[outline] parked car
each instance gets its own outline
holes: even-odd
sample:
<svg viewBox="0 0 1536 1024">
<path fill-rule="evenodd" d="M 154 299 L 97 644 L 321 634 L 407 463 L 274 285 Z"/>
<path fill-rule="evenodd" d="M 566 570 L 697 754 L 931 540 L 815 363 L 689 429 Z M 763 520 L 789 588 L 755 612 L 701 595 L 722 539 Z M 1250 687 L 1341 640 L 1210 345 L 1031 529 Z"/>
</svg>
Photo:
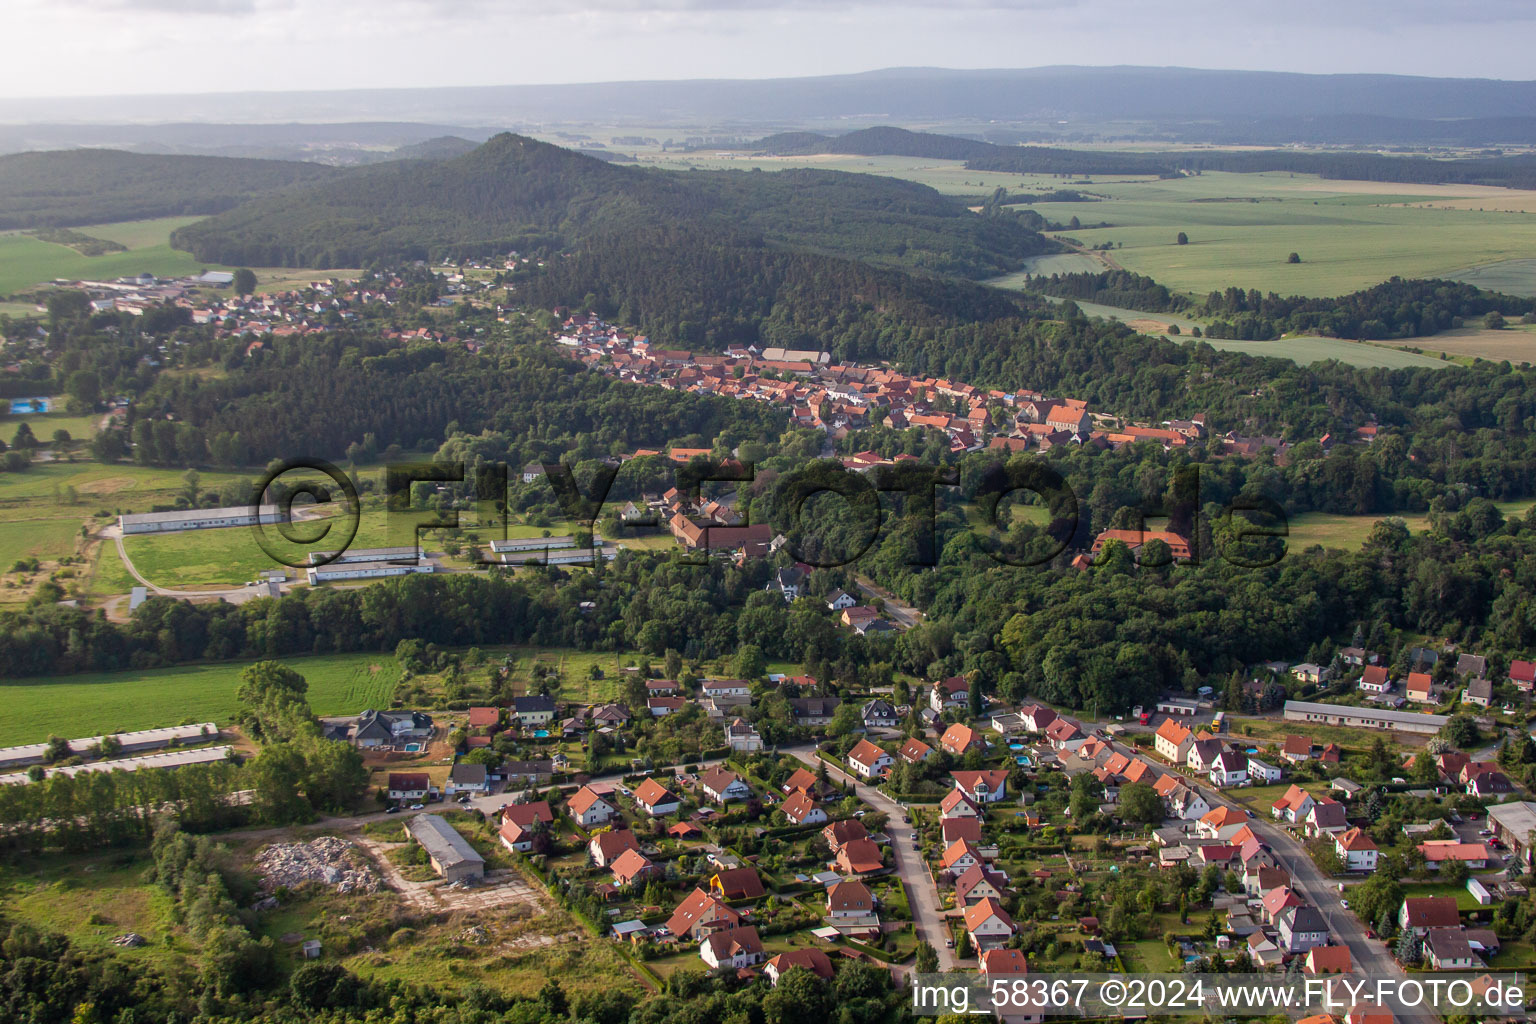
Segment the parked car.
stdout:
<svg viewBox="0 0 1536 1024">
<path fill-rule="evenodd" d="M 385 814 L 395 814 L 400 811 L 400 807 L 397 805 L 389 805 L 385 810 Z"/>
<path fill-rule="evenodd" d="M 424 809 L 425 805 L 419 802 L 413 804 L 409 806 L 409 809 L 414 810 L 420 810 Z"/>
</svg>

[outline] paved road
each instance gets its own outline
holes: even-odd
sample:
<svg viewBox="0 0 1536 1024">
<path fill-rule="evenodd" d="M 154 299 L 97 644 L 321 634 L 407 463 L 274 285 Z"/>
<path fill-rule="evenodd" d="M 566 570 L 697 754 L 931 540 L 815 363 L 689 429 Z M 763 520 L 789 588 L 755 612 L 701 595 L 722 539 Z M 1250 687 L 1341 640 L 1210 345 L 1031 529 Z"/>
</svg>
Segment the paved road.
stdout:
<svg viewBox="0 0 1536 1024">
<path fill-rule="evenodd" d="M 884 601 L 886 613 L 903 629 L 910 629 L 923 619 L 921 612 L 905 602 L 888 590 L 863 577 L 855 577 L 857 587 L 865 594 L 874 597 L 878 597 Z"/>
<path fill-rule="evenodd" d="M 900 803 L 832 765 L 827 765 L 828 776 L 853 784 L 857 797 L 887 815 L 889 822 L 887 830 L 895 858 L 896 873 L 906 889 L 913 916 L 917 937 L 933 946 L 938 956 L 939 970 L 946 971 L 961 966 L 953 950 L 945 945 L 949 933 L 943 923 L 938 894 L 920 855 L 904 838 L 910 829 L 901 829 L 901 821 L 907 809 Z M 815 769 L 822 763 L 817 757 L 814 746 L 783 749 Z"/>
</svg>

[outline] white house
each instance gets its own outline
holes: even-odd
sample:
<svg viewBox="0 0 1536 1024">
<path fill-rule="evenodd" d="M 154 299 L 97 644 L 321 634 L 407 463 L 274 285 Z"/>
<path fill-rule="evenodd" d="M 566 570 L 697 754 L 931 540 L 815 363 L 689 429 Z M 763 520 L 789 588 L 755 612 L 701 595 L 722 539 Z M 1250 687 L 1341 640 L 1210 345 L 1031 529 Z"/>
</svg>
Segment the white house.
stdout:
<svg viewBox="0 0 1536 1024">
<path fill-rule="evenodd" d="M 1003 945 L 1016 933 L 1016 927 L 1012 919 L 996 899 L 986 898 L 964 910 L 964 923 L 974 949 L 982 951 Z"/>
<path fill-rule="evenodd" d="M 759 751 L 763 749 L 762 739 L 755 727 L 740 718 L 736 718 L 725 727 L 725 741 L 728 748 L 735 752 L 747 753 Z"/>
<path fill-rule="evenodd" d="M 638 807 L 652 818 L 674 814 L 680 807 L 680 799 L 654 778 L 647 778 L 635 789 L 634 798 Z"/>
<path fill-rule="evenodd" d="M 1247 755 L 1241 752 L 1227 751 L 1217 756 L 1210 768 L 1210 778 L 1212 785 L 1221 788 L 1247 782 L 1249 778 Z"/>
<path fill-rule="evenodd" d="M 719 765 L 700 777 L 699 784 L 701 790 L 713 801 L 722 804 L 735 800 L 743 800 L 751 797 L 751 789 L 737 774 Z"/>
<path fill-rule="evenodd" d="M 1002 770 L 991 770 L 987 771 L 956 771 L 950 773 L 957 789 L 976 804 L 984 804 L 1004 800 L 1006 795 L 1007 772 Z"/>
<path fill-rule="evenodd" d="M 1174 764 L 1185 764 L 1193 741 L 1193 735 L 1190 730 L 1170 718 L 1163 721 L 1154 734 L 1154 746 L 1157 753 L 1164 758 Z"/>
<path fill-rule="evenodd" d="M 891 755 L 867 739 L 863 739 L 849 751 L 846 760 L 855 773 L 866 779 L 876 778 L 892 766 L 894 761 Z"/>
<path fill-rule="evenodd" d="M 1281 781 L 1283 774 L 1281 767 L 1271 765 L 1248 754 L 1247 761 L 1249 778 L 1257 785 L 1263 785 L 1275 783 Z"/>
<path fill-rule="evenodd" d="M 700 943 L 700 956 L 711 968 L 718 969 L 726 967 L 738 969 L 755 965 L 764 959 L 765 952 L 754 926 L 739 925 L 709 933 Z"/>
<path fill-rule="evenodd" d="M 838 588 L 828 595 L 827 606 L 832 612 L 840 612 L 848 608 L 854 607 L 857 603 L 856 599 Z"/>
<path fill-rule="evenodd" d="M 568 812 L 579 825 L 588 827 L 604 824 L 617 815 L 619 810 L 588 786 L 583 786 L 572 796 L 567 805 Z"/>
</svg>

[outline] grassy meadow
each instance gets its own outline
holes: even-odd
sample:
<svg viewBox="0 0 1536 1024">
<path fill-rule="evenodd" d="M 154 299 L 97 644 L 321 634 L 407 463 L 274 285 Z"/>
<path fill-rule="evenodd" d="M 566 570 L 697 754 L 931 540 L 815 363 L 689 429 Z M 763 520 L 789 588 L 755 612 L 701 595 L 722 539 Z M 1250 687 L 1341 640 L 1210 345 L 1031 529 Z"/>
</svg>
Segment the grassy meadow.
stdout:
<svg viewBox="0 0 1536 1024">
<path fill-rule="evenodd" d="M 237 709 L 235 694 L 245 662 L 121 672 L 81 674 L 44 679 L 0 682 L 0 696 L 9 712 L 0 723 L 0 746 L 37 741 L 54 734 L 78 737 L 107 732 L 144 729 L 197 721 L 230 722 Z M 365 652 L 282 659 L 308 680 L 310 704 L 318 715 L 354 714 L 369 707 L 387 706 L 400 675 L 400 667 L 391 654 Z"/>
<path fill-rule="evenodd" d="M 128 247 L 128 251 L 88 257 L 67 246 L 43 241 L 19 232 L 0 233 L 0 294 L 7 294 L 58 278 L 71 279 L 107 279 L 147 272 L 165 276 L 189 275 L 216 268 L 199 262 L 190 254 L 172 248 L 169 243 L 169 232 L 199 218 L 180 217 L 75 228 L 86 235 L 118 242 Z"/>
<path fill-rule="evenodd" d="M 1390 516 L 1372 514 L 1355 516 L 1313 512 L 1307 512 L 1289 517 L 1286 542 L 1289 549 L 1295 551 L 1314 545 L 1349 550 L 1363 546 L 1377 523 L 1388 518 L 1401 518 L 1412 534 L 1421 532 L 1428 528 L 1428 515 L 1421 513 L 1401 513 Z M 1531 499 L 1516 499 L 1495 503 L 1506 519 L 1524 515 L 1536 502 Z"/>
</svg>

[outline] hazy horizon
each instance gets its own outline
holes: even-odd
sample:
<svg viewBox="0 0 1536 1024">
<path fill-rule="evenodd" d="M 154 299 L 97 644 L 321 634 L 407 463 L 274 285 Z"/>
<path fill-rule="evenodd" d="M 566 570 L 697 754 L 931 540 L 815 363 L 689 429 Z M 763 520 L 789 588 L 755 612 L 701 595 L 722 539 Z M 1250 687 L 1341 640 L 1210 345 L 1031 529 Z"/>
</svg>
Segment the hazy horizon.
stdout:
<svg viewBox="0 0 1536 1024">
<path fill-rule="evenodd" d="M 1201 0 L 1174 5 L 1108 0 L 907 0 L 893 8 L 857 1 L 770 7 L 759 0 L 590 0 L 553 12 L 524 2 L 440 4 L 433 0 L 391 0 L 363 5 L 353 0 L 19 0 L 7 14 L 13 39 L 51 39 L 50 44 L 15 48 L 0 72 L 0 98 L 12 100 L 411 88 L 816 77 L 900 68 L 1009 69 L 1063 65 L 1180 67 L 1321 74 L 1364 73 L 1522 81 L 1536 77 L 1528 42 L 1536 25 L 1536 8 L 1515 0 L 1491 0 L 1464 11 L 1422 1 L 1355 3 L 1344 9 L 1323 0 L 1300 0 L 1279 10 L 1262 3 Z"/>
</svg>

